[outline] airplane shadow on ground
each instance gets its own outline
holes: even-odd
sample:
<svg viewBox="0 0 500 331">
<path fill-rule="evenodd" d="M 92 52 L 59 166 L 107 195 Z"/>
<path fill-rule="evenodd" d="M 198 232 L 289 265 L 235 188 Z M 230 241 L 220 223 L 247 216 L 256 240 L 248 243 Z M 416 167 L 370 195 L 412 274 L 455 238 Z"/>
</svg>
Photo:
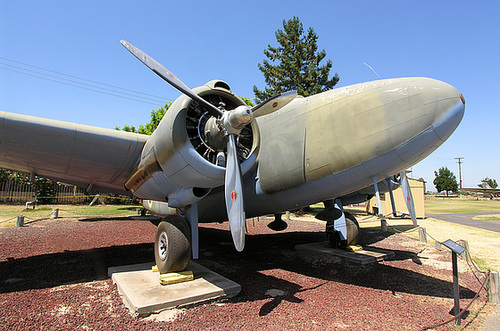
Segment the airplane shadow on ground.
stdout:
<svg viewBox="0 0 500 331">
<path fill-rule="evenodd" d="M 108 279 L 107 272 L 108 267 L 149 262 L 154 260 L 152 243 L 107 247 L 84 250 L 66 251 L 59 253 L 45 254 L 22 258 L 7 258 L 7 261 L 0 262 L 0 293 L 23 291 L 31 289 L 39 289 L 90 281 Z"/>
<path fill-rule="evenodd" d="M 376 264 L 363 266 L 346 263 L 333 259 L 305 256 L 295 250 L 295 245 L 325 240 L 324 232 L 288 232 L 272 234 L 247 235 L 247 242 L 245 250 L 239 253 L 234 250 L 229 231 L 200 227 L 200 256 L 199 263 L 240 284 L 242 288 L 241 294 L 230 300 L 234 302 L 242 302 L 267 299 L 273 296 L 266 292 L 270 289 L 278 289 L 284 292 L 262 305 L 259 315 L 267 315 L 283 301 L 303 302 L 296 294 L 316 289 L 334 282 L 387 291 L 445 298 L 453 298 L 451 279 L 446 281 L 409 270 L 397 268 L 384 264 Z M 125 245 L 41 255 L 0 262 L 0 293 L 4 293 L 47 288 L 76 283 L 107 279 L 107 267 L 149 262 L 154 260 L 152 243 Z M 273 270 L 280 270 L 318 279 L 321 284 L 305 289 L 299 284 L 273 276 Z M 395 254 L 394 260 L 412 260 L 418 264 L 418 254 L 403 250 L 392 250 Z M 378 232 L 375 236 L 368 231 L 368 236 L 363 232 L 364 245 L 378 241 L 393 234 Z M 476 293 L 470 289 L 461 287 L 461 298 L 472 298 Z"/>
<path fill-rule="evenodd" d="M 209 259 L 205 259 L 206 249 L 200 251 L 200 263 L 229 278 L 241 284 L 245 290 L 245 283 L 249 283 L 247 288 L 255 289 L 252 278 L 256 277 L 273 278 L 260 273 L 266 270 L 279 269 L 327 281 L 331 281 L 388 291 L 447 298 L 453 298 L 450 262 L 450 281 L 445 281 L 413 271 L 378 263 L 362 266 L 323 257 L 301 254 L 295 250 L 295 245 L 326 240 L 323 232 L 294 232 L 260 235 L 248 235 L 246 247 L 242 253 L 238 253 L 233 249 L 229 232 L 215 229 L 201 229 L 200 234 L 200 248 L 210 246 Z M 421 265 L 420 257 L 414 252 L 403 250 L 391 250 L 396 256 L 390 260 L 403 261 Z M 378 239 L 368 239 L 364 236 L 363 247 L 394 234 L 378 232 Z M 472 298 L 476 293 L 470 289 L 461 287 L 461 298 Z M 306 290 L 301 288 L 294 290 L 295 284 L 290 283 L 288 293 Z M 277 288 L 268 283 L 267 288 Z M 276 277 L 275 281 L 284 282 Z M 216 260 L 217 255 L 222 258 Z"/>
</svg>

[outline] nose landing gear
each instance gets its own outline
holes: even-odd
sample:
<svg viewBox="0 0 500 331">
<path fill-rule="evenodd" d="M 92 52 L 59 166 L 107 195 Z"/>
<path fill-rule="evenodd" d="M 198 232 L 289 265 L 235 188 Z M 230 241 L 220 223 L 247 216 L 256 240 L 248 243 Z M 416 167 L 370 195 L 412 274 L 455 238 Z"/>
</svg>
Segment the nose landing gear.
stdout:
<svg viewBox="0 0 500 331">
<path fill-rule="evenodd" d="M 326 208 L 315 216 L 317 217 L 315 218 L 326 221 L 326 235 L 331 244 L 335 248 L 340 248 L 345 249 L 347 246 L 357 244 L 359 235 L 359 225 L 354 216 L 349 213 L 344 211 L 340 200 L 336 199 L 335 201 L 329 200 L 324 202 Z"/>
<path fill-rule="evenodd" d="M 165 218 L 159 223 L 155 239 L 154 249 L 155 261 L 160 273 L 165 273 L 183 271 L 188 265 L 191 258 L 190 229 L 188 223 L 183 217 L 176 215 L 170 215 Z"/>
</svg>

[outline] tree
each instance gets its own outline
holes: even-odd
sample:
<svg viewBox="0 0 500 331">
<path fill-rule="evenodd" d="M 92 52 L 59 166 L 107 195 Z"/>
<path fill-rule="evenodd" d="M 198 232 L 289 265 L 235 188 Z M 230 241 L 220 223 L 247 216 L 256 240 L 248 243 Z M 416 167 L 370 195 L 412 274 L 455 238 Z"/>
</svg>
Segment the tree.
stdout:
<svg viewBox="0 0 500 331">
<path fill-rule="evenodd" d="M 5 169 L 0 169 L 0 185 L 8 180 L 10 176 L 10 171 L 9 171 Z"/>
<path fill-rule="evenodd" d="M 140 125 L 137 130 L 134 125 L 124 125 L 121 129 L 117 126 L 115 126 L 115 130 L 119 130 L 136 133 L 150 135 L 154 132 L 167 111 L 171 107 L 172 102 L 167 102 L 164 106 L 160 107 L 156 110 L 151 110 L 151 118 L 150 122 L 149 122 L 144 125 Z M 248 106 L 253 107 L 254 105 L 250 99 L 245 97 L 240 97 Z"/>
<path fill-rule="evenodd" d="M 253 102 L 252 103 L 251 99 L 245 97 L 239 96 L 242 100 L 247 106 L 251 107 L 255 106 Z"/>
<path fill-rule="evenodd" d="M 305 35 L 303 25 L 297 17 L 287 21 L 283 20 L 283 30 L 278 29 L 275 34 L 279 47 L 268 46 L 264 53 L 270 61 L 264 59 L 262 65 L 258 64 L 259 70 L 263 73 L 267 86 L 262 92 L 254 85 L 253 90 L 255 94 L 257 103 L 279 94 L 291 90 L 297 90 L 300 95 L 307 96 L 322 92 L 330 89 L 338 83 L 339 79 L 337 72 L 330 80 L 329 75 L 332 65 L 332 61 L 328 60 L 324 66 L 319 64 L 326 56 L 326 52 L 322 50 L 318 52 L 318 48 L 317 44 L 318 36 L 312 27 L 309 27 Z"/>
<path fill-rule="evenodd" d="M 484 188 L 492 188 L 494 189 L 498 187 L 498 185 L 495 179 L 491 179 L 487 177 L 481 180 L 481 184 L 478 184 L 479 187 Z"/>
<path fill-rule="evenodd" d="M 446 196 L 448 196 L 448 192 L 458 192 L 458 184 L 455 175 L 446 167 L 441 167 L 438 171 L 434 171 L 436 177 L 433 182 L 438 192 L 446 191 Z"/>
<path fill-rule="evenodd" d="M 36 200 L 41 204 L 46 204 L 52 202 L 53 198 L 57 196 L 57 188 L 60 184 L 50 179 L 45 178 L 37 176 L 31 177 L 30 175 L 23 173 L 4 169 L 0 169 L 0 184 L 6 182 L 11 181 L 15 182 L 19 184 L 26 184 L 32 187 L 35 194 Z"/>
<path fill-rule="evenodd" d="M 46 204 L 51 203 L 53 199 L 57 194 L 57 186 L 60 185 L 53 180 L 37 176 L 35 176 L 34 182 L 30 182 L 30 185 L 32 185 L 35 192 L 35 196 L 38 203 L 42 204 Z"/>
<path fill-rule="evenodd" d="M 172 102 L 167 102 L 164 106 L 160 107 L 156 110 L 151 110 L 151 121 L 144 125 L 140 125 L 137 130 L 134 125 L 125 125 L 121 130 L 118 126 L 114 126 L 116 130 L 120 130 L 128 132 L 132 132 L 142 134 L 151 135 L 155 130 L 158 126 L 161 120 L 170 106 L 171 106 Z"/>
</svg>

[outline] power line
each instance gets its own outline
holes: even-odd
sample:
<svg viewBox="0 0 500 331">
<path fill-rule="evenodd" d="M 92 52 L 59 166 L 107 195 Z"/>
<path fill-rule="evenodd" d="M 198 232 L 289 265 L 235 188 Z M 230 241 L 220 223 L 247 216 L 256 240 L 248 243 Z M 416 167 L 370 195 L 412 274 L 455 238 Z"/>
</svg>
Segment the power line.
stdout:
<svg viewBox="0 0 500 331">
<path fill-rule="evenodd" d="M 20 64 L 45 71 L 50 72 L 69 77 L 75 78 L 80 80 L 89 82 L 105 86 L 112 87 L 116 89 L 124 90 L 138 94 L 146 95 L 164 100 L 169 100 L 169 99 L 162 96 L 158 96 L 146 93 L 133 90 L 124 88 L 109 84 L 103 83 L 72 75 L 71 75 L 56 71 L 33 65 L 18 61 L 0 57 L 0 59 Z M 28 69 L 24 69 L 22 70 L 26 70 Z M 42 74 L 44 73 L 39 73 Z"/>
<path fill-rule="evenodd" d="M 161 100 L 157 100 L 150 98 L 138 96 L 133 94 L 129 93 L 122 92 L 111 89 L 99 87 L 91 84 L 84 83 L 69 79 L 58 77 L 53 75 L 45 74 L 32 70 L 0 62 L 0 65 L 6 65 L 10 67 L 34 73 L 36 74 L 54 78 L 55 79 L 46 79 L 48 80 L 60 83 L 58 80 L 68 81 L 74 83 L 94 88 L 121 94 L 131 96 L 136 98 L 139 97 L 148 100 L 156 102 L 162 102 Z M 11 71 L 32 76 L 38 78 L 45 79 L 45 78 L 34 75 L 27 74 L 27 73 L 3 67 L 0 68 Z M 67 85 L 80 88 L 80 85 L 66 84 Z M 93 89 L 89 89 L 92 91 L 97 91 Z"/>
<path fill-rule="evenodd" d="M 0 57 L 0 59 L 37 69 L 38 71 L 20 67 L 4 62 L 0 62 L 2 65 L 22 70 L 20 71 L 3 67 L 0 67 L 2 69 L 34 77 L 51 81 L 58 83 L 88 90 L 100 93 L 128 99 L 141 102 L 153 104 L 157 105 L 158 102 L 164 103 L 166 101 L 173 101 L 172 99 L 124 88 L 117 86 L 83 78 L 29 64 L 22 62 Z M 68 77 L 75 79 L 69 79 L 41 72 L 39 70 L 41 70 Z M 58 80 L 68 81 L 80 85 L 69 84 Z M 138 100 L 138 98 L 155 102 L 154 103 Z M 22 71 L 26 71 L 38 74 L 36 75 L 30 74 Z M 37 76 L 39 75 L 53 78 L 55 79 L 46 79 L 48 78 Z M 98 90 L 111 91 L 113 94 L 100 91 Z M 95 84 L 109 87 L 111 88 L 106 88 L 94 85 Z M 77 81 L 78 80 L 84 81 L 90 83 L 85 83 Z M 121 96 L 121 95 L 131 96 L 133 98 Z M 91 88 L 82 87 L 81 85 L 91 87 Z M 128 92 L 121 92 L 126 91 Z"/>
<path fill-rule="evenodd" d="M 23 72 L 3 67 L 0 66 L 0 69 L 2 69 L 22 74 L 45 80 L 54 82 L 65 85 L 87 90 L 107 95 L 118 97 L 135 101 L 154 105 L 158 105 L 158 103 L 156 103 L 145 101 L 116 94 L 100 91 L 96 89 L 87 88 L 85 87 L 72 84 L 63 82 L 48 78 L 42 77 L 36 75 Z"/>
</svg>

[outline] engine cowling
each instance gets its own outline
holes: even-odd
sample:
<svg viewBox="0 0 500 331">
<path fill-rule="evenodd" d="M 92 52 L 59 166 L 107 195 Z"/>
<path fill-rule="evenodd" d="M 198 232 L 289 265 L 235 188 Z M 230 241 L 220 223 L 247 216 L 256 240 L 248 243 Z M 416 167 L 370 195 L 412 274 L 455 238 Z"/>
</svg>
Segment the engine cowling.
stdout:
<svg viewBox="0 0 500 331">
<path fill-rule="evenodd" d="M 127 189 L 132 190 L 136 196 L 147 199 L 167 201 L 169 195 L 175 198 L 175 204 L 181 207 L 206 196 L 213 188 L 224 184 L 226 144 L 220 142 L 224 139 L 223 135 L 219 137 L 209 127 L 214 125 L 214 119 L 206 109 L 188 97 L 183 95 L 171 105 L 157 128 L 145 145 L 141 155 L 141 160 L 136 170 L 125 185 Z M 245 103 L 232 92 L 228 84 L 219 80 L 215 80 L 193 90 L 196 94 L 216 106 L 229 111 Z M 241 168 L 243 175 L 255 165 L 258 142 L 258 131 L 256 122 L 254 120 L 242 130 L 237 140 Z"/>
</svg>

